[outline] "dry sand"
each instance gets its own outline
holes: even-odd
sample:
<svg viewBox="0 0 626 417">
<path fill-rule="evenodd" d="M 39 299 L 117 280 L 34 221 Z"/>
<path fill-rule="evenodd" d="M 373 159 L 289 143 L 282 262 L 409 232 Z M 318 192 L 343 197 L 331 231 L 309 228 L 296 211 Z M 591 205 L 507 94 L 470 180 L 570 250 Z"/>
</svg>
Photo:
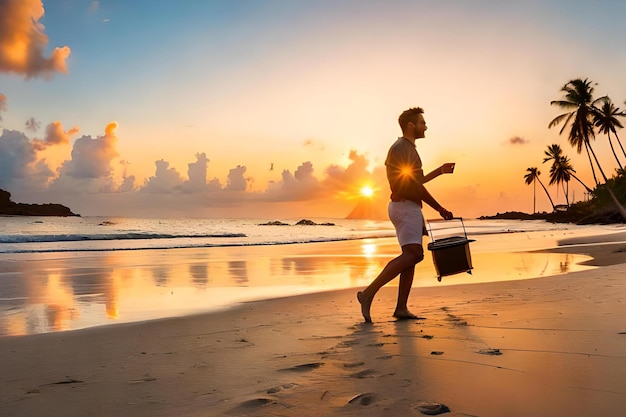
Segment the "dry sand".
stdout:
<svg viewBox="0 0 626 417">
<path fill-rule="evenodd" d="M 414 289 L 408 306 L 424 319 L 398 322 L 391 319 L 397 288 L 388 286 L 379 292 L 372 307 L 373 324 L 363 324 L 354 289 L 248 303 L 225 312 L 30 336 L 0 337 L 0 416 L 420 416 L 423 404 L 445 404 L 451 416 L 509 417 L 520 416 L 621 416 L 626 411 L 626 266 L 621 244 L 575 246 L 567 249 L 594 256 L 597 269 L 537 279 Z"/>
</svg>

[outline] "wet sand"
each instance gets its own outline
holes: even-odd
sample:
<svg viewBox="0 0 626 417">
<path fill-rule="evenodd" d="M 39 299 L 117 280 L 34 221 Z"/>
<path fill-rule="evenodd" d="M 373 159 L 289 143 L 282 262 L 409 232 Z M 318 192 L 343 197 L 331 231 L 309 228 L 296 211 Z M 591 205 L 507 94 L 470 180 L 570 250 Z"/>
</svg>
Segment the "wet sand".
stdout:
<svg viewBox="0 0 626 417">
<path fill-rule="evenodd" d="M 36 335 L 0 338 L 0 416 L 113 416 L 295 416 L 418 416 L 439 405 L 453 416 L 621 416 L 626 408 L 626 266 L 626 244 L 615 236 L 593 245 L 594 237 L 584 236 L 580 244 L 563 249 L 595 257 L 589 262 L 601 267 L 537 279 L 414 288 L 408 306 L 423 319 L 397 322 L 391 318 L 397 287 L 386 287 L 377 295 L 372 308 L 373 324 L 363 324 L 354 288 L 261 301 L 247 302 L 229 311 Z"/>
<path fill-rule="evenodd" d="M 396 238 L 380 238 L 348 241 L 270 246 L 194 248 L 182 249 L 22 254 L 0 254 L 0 336 L 29 334 L 73 330 L 102 325 L 180 316 L 222 310 L 242 302 L 316 292 L 365 286 L 399 252 Z M 603 239 L 613 243 L 620 234 L 602 227 L 584 227 L 570 229 L 484 235 L 478 235 L 471 245 L 473 274 L 462 274 L 437 281 L 431 254 L 427 251 L 425 259 L 417 267 L 413 284 L 415 288 L 534 278 L 591 269 L 593 261 L 586 248 L 573 249 L 566 247 L 558 251 L 537 251 L 557 246 L 557 240 Z"/>
</svg>

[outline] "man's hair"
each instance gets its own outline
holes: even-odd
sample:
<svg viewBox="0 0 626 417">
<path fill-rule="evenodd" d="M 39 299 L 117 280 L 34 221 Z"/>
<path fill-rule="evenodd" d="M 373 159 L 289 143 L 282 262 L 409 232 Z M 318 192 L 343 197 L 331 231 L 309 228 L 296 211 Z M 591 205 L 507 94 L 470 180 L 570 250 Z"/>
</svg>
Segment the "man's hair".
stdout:
<svg viewBox="0 0 626 417">
<path fill-rule="evenodd" d="M 399 117 L 398 121 L 402 131 L 404 132 L 409 122 L 415 122 L 418 115 L 424 113 L 424 110 L 420 107 L 415 107 L 404 111 Z"/>
</svg>

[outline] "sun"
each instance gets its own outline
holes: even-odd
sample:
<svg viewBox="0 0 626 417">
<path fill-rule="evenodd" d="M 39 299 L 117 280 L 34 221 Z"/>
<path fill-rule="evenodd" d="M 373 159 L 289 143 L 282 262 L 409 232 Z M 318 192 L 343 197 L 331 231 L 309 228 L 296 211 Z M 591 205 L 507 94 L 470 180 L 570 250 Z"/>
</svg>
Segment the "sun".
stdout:
<svg viewBox="0 0 626 417">
<path fill-rule="evenodd" d="M 374 193 L 374 191 L 371 187 L 366 185 L 367 186 L 363 186 L 360 191 L 360 194 L 365 197 L 372 197 Z"/>
</svg>

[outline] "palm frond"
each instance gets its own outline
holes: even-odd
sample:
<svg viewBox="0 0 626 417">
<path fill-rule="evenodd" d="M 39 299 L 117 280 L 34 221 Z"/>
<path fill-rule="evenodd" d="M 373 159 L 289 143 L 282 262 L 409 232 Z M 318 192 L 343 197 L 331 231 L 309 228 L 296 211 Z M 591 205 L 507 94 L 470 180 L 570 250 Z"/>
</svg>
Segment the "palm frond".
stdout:
<svg viewBox="0 0 626 417">
<path fill-rule="evenodd" d="M 549 103 L 552 105 L 556 105 L 563 108 L 577 108 L 578 106 L 577 104 L 569 101 L 561 100 L 554 100 Z"/>
<path fill-rule="evenodd" d="M 565 113 L 556 117 L 551 121 L 550 122 L 548 127 L 551 128 L 559 124 L 563 121 L 563 119 L 571 117 L 572 113 Z"/>
</svg>

